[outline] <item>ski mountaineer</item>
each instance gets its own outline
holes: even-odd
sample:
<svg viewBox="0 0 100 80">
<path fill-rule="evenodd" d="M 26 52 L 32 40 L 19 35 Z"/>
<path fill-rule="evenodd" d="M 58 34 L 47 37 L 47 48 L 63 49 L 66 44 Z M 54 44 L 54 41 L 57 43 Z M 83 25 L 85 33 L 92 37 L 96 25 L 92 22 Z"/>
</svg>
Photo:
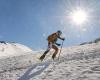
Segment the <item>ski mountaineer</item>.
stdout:
<svg viewBox="0 0 100 80">
<path fill-rule="evenodd" d="M 61 44 L 56 43 L 58 38 L 59 39 L 60 39 L 64 41 L 66 39 L 61 37 L 62 32 L 59 30 L 58 31 L 48 36 L 47 41 L 48 39 L 48 47 L 46 51 L 45 50 L 44 54 L 39 58 L 42 62 L 43 60 L 48 52 L 49 52 L 52 47 L 55 51 L 52 56 L 53 61 L 54 59 L 55 58 L 57 53 L 58 53 L 58 48 L 56 47 L 61 45 Z M 58 46 L 56 46 L 56 45 L 57 45 Z"/>
</svg>

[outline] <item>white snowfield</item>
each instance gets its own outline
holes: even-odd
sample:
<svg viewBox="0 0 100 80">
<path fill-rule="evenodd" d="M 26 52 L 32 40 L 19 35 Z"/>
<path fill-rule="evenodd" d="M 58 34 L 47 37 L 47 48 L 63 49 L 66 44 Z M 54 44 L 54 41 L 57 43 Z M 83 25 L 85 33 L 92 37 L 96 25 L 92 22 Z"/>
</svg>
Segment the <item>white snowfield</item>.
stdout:
<svg viewBox="0 0 100 80">
<path fill-rule="evenodd" d="M 0 58 L 6 57 L 11 56 L 9 57 L 16 55 L 14 56 L 20 55 L 24 53 L 32 52 L 33 51 L 29 48 L 21 44 L 15 43 L 11 43 L 4 42 L 0 43 Z"/>
<path fill-rule="evenodd" d="M 26 54 L 19 51 L 19 53 L 17 53 L 22 55 L 16 56 L 14 54 L 14 56 L 3 58 L 0 59 L 0 80 L 100 80 L 100 42 L 96 43 L 88 44 L 76 46 L 65 48 L 63 48 L 60 56 L 59 61 L 56 57 L 55 61 L 52 61 L 50 54 L 52 55 L 53 54 L 49 53 L 43 62 L 39 62 L 38 57 L 42 54 L 39 54 L 44 52 L 42 51 L 43 52 L 33 51 L 35 52 L 31 51 L 27 52 Z M 48 58 L 50 59 L 47 59 Z"/>
</svg>

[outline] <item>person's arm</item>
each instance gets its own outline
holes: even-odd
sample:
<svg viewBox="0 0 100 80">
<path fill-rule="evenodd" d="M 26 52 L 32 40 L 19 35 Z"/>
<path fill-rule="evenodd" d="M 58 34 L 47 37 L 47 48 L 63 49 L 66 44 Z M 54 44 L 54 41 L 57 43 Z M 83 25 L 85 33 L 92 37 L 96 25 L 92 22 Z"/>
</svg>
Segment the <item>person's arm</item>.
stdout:
<svg viewBox="0 0 100 80">
<path fill-rule="evenodd" d="M 58 46 L 60 46 L 62 44 L 56 43 L 54 43 Z"/>
<path fill-rule="evenodd" d="M 58 38 L 64 41 L 66 39 L 59 36 L 58 37 Z"/>
</svg>

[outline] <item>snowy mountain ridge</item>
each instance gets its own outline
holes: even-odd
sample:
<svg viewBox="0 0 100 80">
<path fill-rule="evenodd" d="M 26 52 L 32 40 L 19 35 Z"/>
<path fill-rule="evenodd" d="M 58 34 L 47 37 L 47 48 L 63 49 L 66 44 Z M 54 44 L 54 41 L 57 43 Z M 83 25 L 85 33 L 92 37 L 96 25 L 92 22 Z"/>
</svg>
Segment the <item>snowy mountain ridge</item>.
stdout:
<svg viewBox="0 0 100 80">
<path fill-rule="evenodd" d="M 100 42 L 100 38 L 98 38 L 94 40 L 89 42 L 84 42 L 79 45 L 82 45 L 95 43 L 99 43 Z"/>
<path fill-rule="evenodd" d="M 26 53 L 31 52 L 32 52 L 32 50 L 26 46 L 23 45 L 18 43 L 10 42 L 0 41 L 0 58 L 5 57 L 12 56 L 16 55 L 14 56 L 19 55 Z"/>
</svg>

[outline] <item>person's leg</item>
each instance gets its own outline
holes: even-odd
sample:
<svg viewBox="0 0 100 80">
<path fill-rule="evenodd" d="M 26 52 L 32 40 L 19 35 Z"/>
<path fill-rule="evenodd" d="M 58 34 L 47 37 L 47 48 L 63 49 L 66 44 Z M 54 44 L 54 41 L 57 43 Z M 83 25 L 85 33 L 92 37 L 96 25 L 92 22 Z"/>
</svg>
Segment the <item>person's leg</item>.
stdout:
<svg viewBox="0 0 100 80">
<path fill-rule="evenodd" d="M 49 52 L 52 47 L 52 44 L 48 43 L 48 47 L 46 51 L 44 53 L 40 58 L 40 60 L 43 60 L 48 52 Z"/>
<path fill-rule="evenodd" d="M 40 60 L 43 60 L 48 52 L 50 51 L 48 50 L 46 50 L 42 56 L 41 55 Z"/>
<path fill-rule="evenodd" d="M 52 60 L 53 59 L 55 58 L 57 53 L 58 53 L 58 49 L 56 45 L 52 45 L 52 47 L 55 51 L 52 56 Z"/>
</svg>

